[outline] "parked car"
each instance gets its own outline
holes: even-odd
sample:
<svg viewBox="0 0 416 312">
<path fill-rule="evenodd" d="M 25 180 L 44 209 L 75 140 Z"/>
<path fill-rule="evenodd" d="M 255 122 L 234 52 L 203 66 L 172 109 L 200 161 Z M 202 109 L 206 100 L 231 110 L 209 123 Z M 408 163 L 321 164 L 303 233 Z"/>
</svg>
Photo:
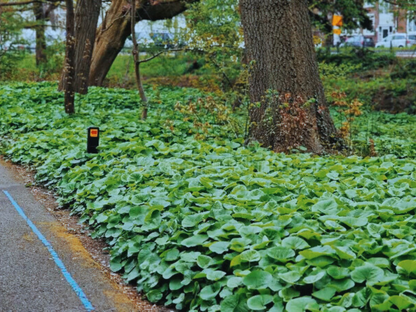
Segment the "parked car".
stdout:
<svg viewBox="0 0 416 312">
<path fill-rule="evenodd" d="M 416 44 L 416 32 L 409 32 L 408 35 L 408 40 L 412 42 L 409 45 L 415 46 Z"/>
<path fill-rule="evenodd" d="M 373 47 L 376 45 L 371 37 L 366 37 L 362 35 L 357 35 L 346 39 L 346 41 L 340 44 L 340 47 Z"/>
<path fill-rule="evenodd" d="M 149 34 L 144 32 L 137 32 L 137 42 L 139 46 L 139 50 L 140 52 L 144 52 L 148 49 L 154 46 L 154 42 L 151 38 Z M 123 48 L 121 52 L 123 54 L 131 54 L 131 52 L 133 48 L 132 36 L 130 35 L 126 40 Z"/>
<path fill-rule="evenodd" d="M 161 47 L 169 48 L 173 48 L 175 44 L 174 43 L 174 37 L 172 34 L 168 33 L 151 33 L 150 36 L 154 42 L 155 45 Z"/>
<path fill-rule="evenodd" d="M 25 45 L 20 42 L 14 42 L 8 41 L 0 44 L 0 50 L 5 51 L 23 52 L 25 49 Z"/>
<path fill-rule="evenodd" d="M 186 42 L 184 41 L 179 37 L 171 33 L 150 33 L 150 37 L 154 42 L 155 46 L 167 48 L 180 48 L 185 46 Z"/>
<path fill-rule="evenodd" d="M 415 40 L 410 39 L 406 33 L 396 33 L 386 37 L 376 44 L 376 48 L 380 47 L 384 47 L 388 48 L 393 47 L 399 47 L 399 48 L 411 46 L 416 44 L 416 37 Z"/>
</svg>

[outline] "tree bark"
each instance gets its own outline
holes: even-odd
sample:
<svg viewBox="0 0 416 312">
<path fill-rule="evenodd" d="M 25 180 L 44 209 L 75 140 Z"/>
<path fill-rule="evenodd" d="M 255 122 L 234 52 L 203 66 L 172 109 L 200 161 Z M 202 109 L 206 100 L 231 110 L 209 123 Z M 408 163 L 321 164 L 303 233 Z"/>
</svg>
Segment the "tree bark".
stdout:
<svg viewBox="0 0 416 312">
<path fill-rule="evenodd" d="M 123 47 L 127 38 L 131 33 L 130 4 L 128 0 L 113 0 L 102 24 L 98 29 L 92 59 L 90 74 L 90 85 L 101 86 L 116 57 Z M 140 0 L 136 0 L 136 21 L 147 20 L 152 20 L 152 21 L 172 18 L 186 10 L 186 2 L 192 2 L 196 0 L 160 0 L 156 1 Z"/>
<path fill-rule="evenodd" d="M 45 52 L 46 48 L 45 25 L 46 16 L 44 10 L 43 3 L 39 2 L 35 2 L 33 5 L 33 12 L 35 17 L 36 23 L 35 29 L 36 35 L 36 46 L 35 50 L 36 62 L 36 67 L 46 63 L 46 56 Z"/>
<path fill-rule="evenodd" d="M 73 0 L 66 0 L 66 6 L 67 10 L 66 19 L 66 52 L 64 69 L 63 76 L 63 86 L 65 93 L 65 112 L 69 114 L 75 113 L 75 107 L 74 103 L 75 97 L 74 88 L 75 68 L 75 28 L 74 26 L 75 20 L 73 4 Z"/>
<path fill-rule="evenodd" d="M 92 53 L 94 46 L 98 20 L 101 6 L 101 0 L 79 0 L 77 3 L 75 15 L 75 71 L 76 77 L 74 83 L 74 91 L 85 95 L 88 91 L 89 74 L 91 63 Z"/>
<path fill-rule="evenodd" d="M 336 131 L 327 106 L 315 56 L 311 26 L 308 13 L 307 0 L 240 0 L 241 19 L 243 26 L 247 56 L 250 67 L 249 89 L 251 102 L 249 141 L 255 141 L 278 152 L 290 150 L 304 146 L 309 152 L 320 153 L 331 147 Z"/>
<path fill-rule="evenodd" d="M 133 54 L 135 72 L 136 82 L 139 92 L 140 97 L 143 105 L 142 117 L 142 121 L 147 119 L 148 109 L 148 100 L 145 94 L 141 78 L 140 69 L 139 48 L 137 43 L 135 30 L 136 18 L 135 14 L 131 14 L 131 28 L 133 45 L 132 56 Z M 131 11 L 135 13 L 136 9 L 135 1 L 133 0 L 132 3 Z"/>
<path fill-rule="evenodd" d="M 46 38 L 45 33 L 46 27 L 46 23 L 49 19 L 51 14 L 59 5 L 59 0 L 55 3 L 49 4 L 48 6 L 44 3 L 40 1 L 36 2 L 33 2 L 33 12 L 35 17 L 36 23 L 35 29 L 36 33 L 36 46 L 35 51 L 36 61 L 36 65 L 39 66 L 47 62 L 46 55 L 45 51 L 47 47 L 46 44 Z"/>
</svg>

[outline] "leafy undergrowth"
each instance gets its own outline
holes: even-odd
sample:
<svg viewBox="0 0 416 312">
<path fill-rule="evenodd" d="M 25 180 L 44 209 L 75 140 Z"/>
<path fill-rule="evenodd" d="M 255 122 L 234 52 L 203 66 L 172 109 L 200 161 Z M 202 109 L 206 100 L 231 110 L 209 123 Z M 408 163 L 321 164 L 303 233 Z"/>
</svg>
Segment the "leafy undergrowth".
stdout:
<svg viewBox="0 0 416 312">
<path fill-rule="evenodd" d="M 362 115 L 354 118 L 350 125 L 351 131 L 349 139 L 351 141 L 354 152 L 363 155 L 371 155 L 369 140 L 373 141 L 376 155 L 385 155 L 392 154 L 400 158 L 411 157 L 416 157 L 416 133 L 415 129 L 416 121 L 416 115 L 410 115 L 405 113 L 395 114 L 388 114 L 380 112 L 372 112 L 364 111 Z M 334 117 L 335 123 L 337 127 L 341 127 L 345 120 L 345 116 L 334 110 L 331 112 Z"/>
<path fill-rule="evenodd" d="M 315 157 L 307 154 L 293 155 L 275 154 L 256 146 L 248 148 L 242 146 L 242 139 L 232 139 L 226 126 L 214 126 L 204 141 L 196 141 L 193 135 L 200 130 L 172 108 L 177 101 L 187 102 L 190 98 L 199 96 L 198 91 L 187 89 L 162 90 L 160 107 L 154 107 L 147 122 L 139 122 L 138 98 L 131 91 L 92 89 L 89 95 L 81 100 L 81 112 L 73 117 L 66 117 L 62 109 L 62 96 L 49 84 L 0 86 L 0 135 L 4 136 L 2 152 L 14 161 L 37 167 L 37 179 L 55 190 L 62 205 L 68 205 L 95 229 L 94 236 L 107 238 L 111 251 L 111 268 L 123 273 L 127 281 L 135 282 L 151 302 L 159 302 L 189 311 L 335 311 L 397 311 L 416 308 L 416 169 L 415 158 L 401 159 L 391 155 L 376 158 L 344 157 Z M 85 152 L 86 126 L 99 125 L 103 131 L 99 155 L 90 155 Z"/>
</svg>

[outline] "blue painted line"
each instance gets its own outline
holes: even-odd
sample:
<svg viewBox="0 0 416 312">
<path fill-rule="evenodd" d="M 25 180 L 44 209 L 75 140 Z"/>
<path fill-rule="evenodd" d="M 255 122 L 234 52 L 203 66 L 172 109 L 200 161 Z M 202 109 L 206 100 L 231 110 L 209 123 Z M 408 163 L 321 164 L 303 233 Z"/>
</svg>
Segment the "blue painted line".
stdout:
<svg viewBox="0 0 416 312">
<path fill-rule="evenodd" d="M 49 251 L 54 261 L 61 271 L 65 278 L 77 295 L 88 312 L 89 311 L 93 311 L 94 308 L 87 298 L 82 290 L 76 282 L 68 271 L 56 252 L 54 250 L 52 246 L 43 235 L 37 228 L 29 218 L 27 217 L 22 209 L 13 198 L 7 191 L 3 190 L 4 193 L 10 201 L 22 218 L 24 219 L 31 229 L 37 236 Z"/>
</svg>

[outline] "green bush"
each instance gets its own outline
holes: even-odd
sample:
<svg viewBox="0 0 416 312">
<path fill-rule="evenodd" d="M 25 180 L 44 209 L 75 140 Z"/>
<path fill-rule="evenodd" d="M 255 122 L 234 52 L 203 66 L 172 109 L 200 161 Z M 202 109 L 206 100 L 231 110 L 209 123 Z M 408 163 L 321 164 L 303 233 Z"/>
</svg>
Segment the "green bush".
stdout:
<svg viewBox="0 0 416 312">
<path fill-rule="evenodd" d="M 18 67 L 18 63 L 23 59 L 25 55 L 25 51 L 20 49 L 21 48 L 12 48 L 5 51 L 0 51 L 0 81 L 10 79 L 14 74 L 14 73 Z"/>
<path fill-rule="evenodd" d="M 416 63 L 414 60 L 402 59 L 394 59 L 385 63 L 379 60 L 383 65 L 390 64 L 387 68 L 375 66 L 369 69 L 365 62 L 360 63 L 350 62 L 357 57 L 350 54 L 341 54 L 339 55 L 331 55 L 330 58 L 319 64 L 321 78 L 325 88 L 325 93 L 330 104 L 334 101 L 333 93 L 341 92 L 345 92 L 348 100 L 357 99 L 365 104 L 367 108 L 382 110 L 394 113 L 402 112 L 415 113 L 416 93 L 414 86 L 416 82 Z"/>
<path fill-rule="evenodd" d="M 347 64 L 351 66 L 361 65 L 361 70 L 371 70 L 375 69 L 384 68 L 394 63 L 396 60 L 394 53 L 384 52 L 377 52 L 373 50 L 369 49 L 344 49 L 339 53 L 328 53 L 323 50 L 318 50 L 317 54 L 317 58 L 318 62 L 324 62 L 330 64 L 334 64 L 338 66 Z"/>
</svg>

